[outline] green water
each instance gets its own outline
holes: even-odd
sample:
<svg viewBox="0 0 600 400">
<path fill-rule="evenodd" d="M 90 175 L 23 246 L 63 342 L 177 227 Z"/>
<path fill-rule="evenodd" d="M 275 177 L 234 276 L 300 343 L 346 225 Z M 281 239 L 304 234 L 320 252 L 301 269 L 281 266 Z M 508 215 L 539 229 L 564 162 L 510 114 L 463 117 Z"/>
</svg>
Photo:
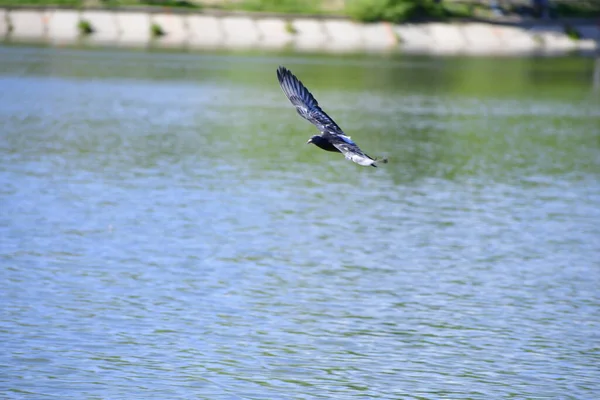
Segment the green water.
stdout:
<svg viewBox="0 0 600 400">
<path fill-rule="evenodd" d="M 592 87 L 593 60 L 582 58 L 442 58 L 157 53 L 0 47 L 0 391 L 2 398 L 145 399 L 268 399 L 367 398 L 390 399 L 597 398 L 600 391 L 600 96 Z M 277 85 L 275 69 L 285 64 L 303 80 L 325 109 L 369 155 L 389 157 L 390 163 L 377 169 L 361 167 L 304 143 L 316 130 L 297 115 Z"/>
</svg>

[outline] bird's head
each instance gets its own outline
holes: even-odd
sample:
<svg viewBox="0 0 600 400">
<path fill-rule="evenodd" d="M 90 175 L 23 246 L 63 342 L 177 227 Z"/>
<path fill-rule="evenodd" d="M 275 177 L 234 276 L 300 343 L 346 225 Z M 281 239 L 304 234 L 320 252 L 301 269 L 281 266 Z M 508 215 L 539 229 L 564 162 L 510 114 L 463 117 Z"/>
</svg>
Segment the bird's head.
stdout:
<svg viewBox="0 0 600 400">
<path fill-rule="evenodd" d="M 307 144 L 312 144 L 310 143 L 314 144 L 314 143 L 319 141 L 320 137 L 319 135 L 315 135 L 311 137 L 306 143 Z"/>
</svg>

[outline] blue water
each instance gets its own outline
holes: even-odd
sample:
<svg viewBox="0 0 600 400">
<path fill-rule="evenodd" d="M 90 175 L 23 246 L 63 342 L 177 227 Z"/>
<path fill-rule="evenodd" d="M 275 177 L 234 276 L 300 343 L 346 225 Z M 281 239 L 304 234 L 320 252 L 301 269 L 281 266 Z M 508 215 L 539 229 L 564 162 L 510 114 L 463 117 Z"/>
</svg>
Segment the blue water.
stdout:
<svg viewBox="0 0 600 400">
<path fill-rule="evenodd" d="M 2 398 L 145 399 L 316 399 L 320 398 L 437 399 L 594 399 L 600 395 L 600 101 L 591 86 L 591 59 L 472 59 L 324 57 L 320 56 L 139 53 L 0 47 L 0 393 Z M 337 155 L 303 144 L 316 130 L 298 116 L 277 85 L 274 69 L 282 63 L 298 74 L 326 110 L 369 155 L 390 157 L 390 163 L 377 169 L 358 166 Z"/>
</svg>

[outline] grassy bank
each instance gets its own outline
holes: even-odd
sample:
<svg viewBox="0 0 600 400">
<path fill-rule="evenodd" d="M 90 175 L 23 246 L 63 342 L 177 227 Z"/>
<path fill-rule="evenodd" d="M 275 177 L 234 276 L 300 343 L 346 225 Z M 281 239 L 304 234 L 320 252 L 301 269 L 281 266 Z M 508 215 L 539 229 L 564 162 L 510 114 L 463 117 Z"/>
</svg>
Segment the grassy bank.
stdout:
<svg viewBox="0 0 600 400">
<path fill-rule="evenodd" d="M 355 19 L 366 22 L 373 21 L 381 21 L 400 22 L 409 20 L 430 19 L 475 18 L 484 18 L 491 19 L 508 16 L 517 17 L 541 17 L 547 15 L 554 18 L 567 17 L 600 18 L 600 0 L 551 0 L 548 11 L 533 7 L 531 0 L 498 1 L 500 8 L 490 8 L 490 1 L 463 0 L 346 0 L 346 14 Z"/>
<path fill-rule="evenodd" d="M 202 8 L 202 4 L 191 1 L 179 0 L 149 0 L 145 1 L 141 0 L 96 0 L 92 1 L 88 0 L 0 0 L 0 6 L 10 7 L 29 6 L 42 6 L 46 7 L 57 6 L 82 8 L 85 7 L 134 7 L 138 6 L 145 7 L 175 7 L 191 9 L 197 9 Z"/>
<path fill-rule="evenodd" d="M 217 3 L 211 2 L 209 8 L 236 11 L 261 12 L 347 16 L 358 21 L 367 22 L 383 21 L 398 22 L 413 20 L 441 20 L 457 18 L 486 18 L 491 19 L 503 16 L 517 16 L 538 17 L 542 15 L 542 11 L 531 6 L 531 0 L 512 0 L 501 2 L 502 9 L 491 9 L 489 1 L 473 0 L 347 0 L 343 3 L 327 0 L 223 0 Z M 197 10 L 207 7 L 202 0 L 0 0 L 0 6 L 59 6 L 82 7 L 96 6 L 117 7 L 170 7 Z M 552 0 L 549 17 L 567 17 L 600 18 L 600 0 Z"/>
</svg>

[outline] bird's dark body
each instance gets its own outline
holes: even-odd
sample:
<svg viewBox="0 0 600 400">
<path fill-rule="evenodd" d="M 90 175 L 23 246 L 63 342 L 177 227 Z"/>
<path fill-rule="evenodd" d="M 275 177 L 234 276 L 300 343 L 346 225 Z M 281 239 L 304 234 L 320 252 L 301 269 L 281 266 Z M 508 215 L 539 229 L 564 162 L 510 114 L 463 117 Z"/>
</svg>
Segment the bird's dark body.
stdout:
<svg viewBox="0 0 600 400">
<path fill-rule="evenodd" d="M 277 71 L 277 76 L 281 87 L 287 97 L 296 108 L 299 115 L 310 122 L 317 127 L 322 134 L 313 136 L 307 143 L 311 143 L 326 151 L 343 153 L 345 158 L 363 166 L 368 166 L 377 167 L 376 163 L 387 163 L 386 159 L 377 160 L 370 157 L 360 149 L 356 143 L 348 136 L 344 132 L 335 122 L 332 118 L 323 111 L 314 97 L 296 76 L 283 66 L 280 66 Z"/>
<path fill-rule="evenodd" d="M 311 143 L 315 144 L 318 147 L 326 151 L 335 152 L 337 152 L 341 153 L 341 151 L 333 145 L 331 141 L 326 138 L 322 136 L 316 135 L 318 136 L 313 136 Z"/>
</svg>

